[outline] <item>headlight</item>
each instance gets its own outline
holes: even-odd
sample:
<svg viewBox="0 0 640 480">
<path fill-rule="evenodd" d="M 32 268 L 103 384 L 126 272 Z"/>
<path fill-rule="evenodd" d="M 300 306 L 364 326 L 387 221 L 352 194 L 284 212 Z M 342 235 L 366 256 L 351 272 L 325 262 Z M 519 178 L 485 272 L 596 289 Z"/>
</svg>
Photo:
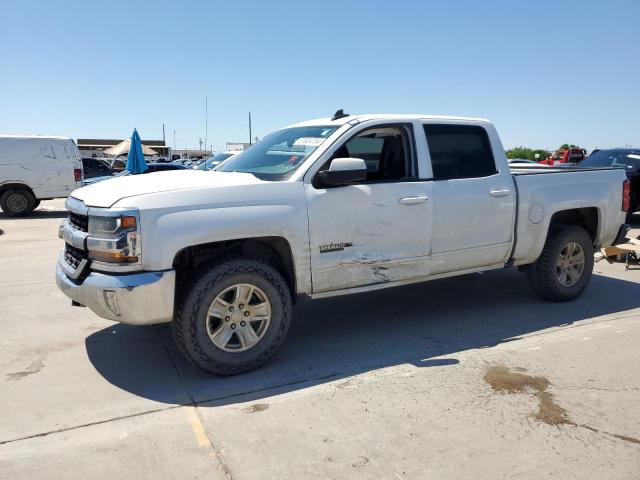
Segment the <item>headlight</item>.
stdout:
<svg viewBox="0 0 640 480">
<path fill-rule="evenodd" d="M 135 231 L 137 227 L 137 219 L 133 216 L 114 217 L 94 216 L 89 216 L 88 229 L 89 235 L 98 238 L 112 238 L 115 234 L 126 231 Z"/>
<path fill-rule="evenodd" d="M 140 247 L 137 216 L 131 215 L 113 216 L 89 215 L 88 228 L 87 248 L 89 252 L 89 258 L 95 261 L 110 264 L 134 264 L 139 263 Z"/>
</svg>

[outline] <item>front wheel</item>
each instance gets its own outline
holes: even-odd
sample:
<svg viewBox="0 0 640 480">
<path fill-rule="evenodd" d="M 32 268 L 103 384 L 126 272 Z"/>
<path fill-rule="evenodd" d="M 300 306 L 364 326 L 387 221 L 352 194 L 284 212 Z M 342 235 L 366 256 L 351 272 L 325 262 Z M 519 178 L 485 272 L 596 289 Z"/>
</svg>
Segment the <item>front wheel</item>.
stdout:
<svg viewBox="0 0 640 480">
<path fill-rule="evenodd" d="M 258 260 L 237 258 L 214 266 L 196 276 L 178 304 L 172 328 L 177 345 L 183 354 L 198 367 L 217 375 L 233 375 L 253 370 L 267 361 L 277 350 L 283 342 L 289 328 L 291 317 L 291 296 L 287 284 L 278 271 L 271 266 Z"/>
<path fill-rule="evenodd" d="M 567 226 L 549 234 L 540 257 L 527 271 L 529 281 L 532 288 L 538 295 L 547 300 L 559 302 L 572 300 L 578 297 L 585 289 L 592 275 L 594 260 L 594 251 L 591 237 L 585 229 L 579 226 Z"/>
</svg>

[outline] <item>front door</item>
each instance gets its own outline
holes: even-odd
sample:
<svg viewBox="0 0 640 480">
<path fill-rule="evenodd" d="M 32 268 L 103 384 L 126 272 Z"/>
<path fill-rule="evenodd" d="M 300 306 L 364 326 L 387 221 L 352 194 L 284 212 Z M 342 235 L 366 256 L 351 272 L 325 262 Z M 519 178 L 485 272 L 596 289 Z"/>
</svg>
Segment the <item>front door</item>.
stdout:
<svg viewBox="0 0 640 480">
<path fill-rule="evenodd" d="M 324 189 L 315 182 L 306 184 L 309 222 L 313 292 L 317 293 L 423 277 L 428 276 L 432 209 L 431 198 L 431 182 L 418 181 L 412 124 L 380 124 L 373 127 L 362 128 L 341 145 L 321 169 L 328 168 L 331 159 L 347 157 L 365 159 L 368 172 L 367 179 L 358 184 Z"/>
</svg>

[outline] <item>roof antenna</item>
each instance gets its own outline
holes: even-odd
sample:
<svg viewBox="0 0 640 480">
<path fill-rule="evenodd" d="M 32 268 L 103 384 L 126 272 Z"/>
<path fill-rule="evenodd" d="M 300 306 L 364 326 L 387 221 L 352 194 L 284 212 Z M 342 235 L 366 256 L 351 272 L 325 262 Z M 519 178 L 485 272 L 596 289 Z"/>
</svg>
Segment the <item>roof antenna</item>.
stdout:
<svg viewBox="0 0 640 480">
<path fill-rule="evenodd" d="M 345 114 L 343 111 L 343 109 L 338 109 L 340 110 L 337 110 L 331 119 L 333 121 L 349 116 L 349 114 Z"/>
</svg>

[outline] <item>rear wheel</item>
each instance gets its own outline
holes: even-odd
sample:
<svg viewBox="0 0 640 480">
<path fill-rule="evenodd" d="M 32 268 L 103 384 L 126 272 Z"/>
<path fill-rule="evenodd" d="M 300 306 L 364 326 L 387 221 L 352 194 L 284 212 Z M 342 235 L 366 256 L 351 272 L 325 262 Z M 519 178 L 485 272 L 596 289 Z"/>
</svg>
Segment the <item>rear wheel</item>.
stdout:
<svg viewBox="0 0 640 480">
<path fill-rule="evenodd" d="M 291 316 L 291 296 L 285 281 L 278 271 L 269 265 L 260 261 L 246 258 L 237 258 L 214 266 L 196 276 L 179 302 L 172 328 L 177 345 L 185 356 L 198 367 L 218 375 L 231 375 L 250 371 L 265 363 L 277 350 L 283 342 L 289 328 Z"/>
<path fill-rule="evenodd" d="M 36 206 L 36 200 L 33 194 L 29 190 L 23 189 L 12 189 L 4 192 L 0 198 L 0 206 L 5 214 L 12 217 L 28 215 Z"/>
<path fill-rule="evenodd" d="M 552 301 L 567 301 L 577 298 L 585 289 L 591 277 L 594 261 L 592 239 L 585 229 L 579 226 L 566 226 L 550 234 L 539 258 L 527 271 L 531 287 L 542 298 Z"/>
</svg>

